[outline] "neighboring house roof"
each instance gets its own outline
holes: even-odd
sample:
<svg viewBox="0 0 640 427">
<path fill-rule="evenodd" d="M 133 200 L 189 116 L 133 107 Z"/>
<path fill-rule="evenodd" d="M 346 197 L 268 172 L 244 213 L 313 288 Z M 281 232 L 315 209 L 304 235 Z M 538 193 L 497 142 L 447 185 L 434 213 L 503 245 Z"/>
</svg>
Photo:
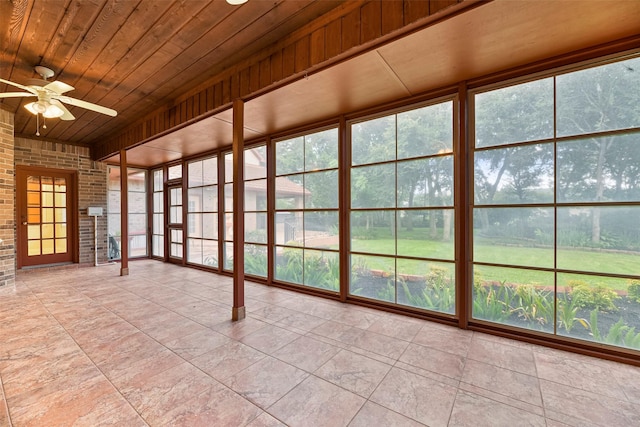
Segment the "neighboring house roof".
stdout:
<svg viewBox="0 0 640 427">
<path fill-rule="evenodd" d="M 276 190 L 278 195 L 306 196 L 311 195 L 310 191 L 302 186 L 284 177 L 278 177 L 276 180 Z M 266 180 L 256 180 L 254 181 L 249 181 L 245 182 L 245 191 L 266 191 Z"/>
</svg>

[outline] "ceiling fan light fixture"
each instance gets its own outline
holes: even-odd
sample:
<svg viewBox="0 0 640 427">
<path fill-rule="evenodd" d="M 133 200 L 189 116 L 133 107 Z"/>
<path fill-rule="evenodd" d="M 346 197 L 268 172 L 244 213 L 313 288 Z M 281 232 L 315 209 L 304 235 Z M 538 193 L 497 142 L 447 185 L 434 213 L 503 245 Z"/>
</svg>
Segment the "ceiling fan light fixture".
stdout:
<svg viewBox="0 0 640 427">
<path fill-rule="evenodd" d="M 61 108 L 46 101 L 39 100 L 39 101 L 29 103 L 24 106 L 30 112 L 35 115 L 42 114 L 46 118 L 55 118 L 60 117 L 65 113 Z"/>
<path fill-rule="evenodd" d="M 240 5 L 245 3 L 249 0 L 226 0 L 228 4 L 233 5 Z"/>
<path fill-rule="evenodd" d="M 45 118 L 56 118 L 60 117 L 64 115 L 64 111 L 56 105 L 52 104 L 49 104 L 46 109 L 47 110 L 43 113 L 42 113 Z"/>
</svg>

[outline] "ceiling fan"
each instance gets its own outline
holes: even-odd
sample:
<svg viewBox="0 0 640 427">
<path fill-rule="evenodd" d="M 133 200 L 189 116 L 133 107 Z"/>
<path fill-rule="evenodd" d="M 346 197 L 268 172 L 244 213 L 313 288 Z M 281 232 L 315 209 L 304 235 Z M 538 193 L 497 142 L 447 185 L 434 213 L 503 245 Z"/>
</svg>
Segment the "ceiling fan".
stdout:
<svg viewBox="0 0 640 427">
<path fill-rule="evenodd" d="M 59 118 L 62 120 L 74 120 L 75 118 L 71 112 L 65 107 L 64 103 L 93 111 L 114 117 L 118 114 L 115 110 L 95 104 L 64 95 L 65 93 L 74 89 L 74 87 L 60 81 L 46 81 L 55 74 L 51 69 L 43 66 L 36 66 L 35 70 L 43 79 L 31 79 L 24 85 L 0 78 L 0 82 L 22 89 L 25 92 L 12 92 L 0 93 L 0 98 L 29 97 L 37 97 L 37 101 L 26 104 L 25 107 L 28 111 L 37 116 L 39 128 L 39 120 L 40 114 L 44 118 Z M 36 134 L 39 136 L 39 129 Z M 46 128 L 45 124 L 42 128 Z"/>
</svg>

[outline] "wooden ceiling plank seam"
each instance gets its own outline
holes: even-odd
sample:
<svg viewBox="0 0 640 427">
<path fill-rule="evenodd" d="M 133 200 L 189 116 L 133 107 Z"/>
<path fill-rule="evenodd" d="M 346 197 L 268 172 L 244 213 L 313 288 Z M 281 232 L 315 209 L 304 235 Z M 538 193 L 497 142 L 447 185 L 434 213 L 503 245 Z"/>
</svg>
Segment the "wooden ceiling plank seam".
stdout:
<svg viewBox="0 0 640 427">
<path fill-rule="evenodd" d="M 384 57 L 379 50 L 374 50 L 381 63 L 389 74 L 403 89 L 406 93 L 406 96 L 413 96 L 418 94 L 412 92 L 410 89 L 387 61 Z"/>
</svg>

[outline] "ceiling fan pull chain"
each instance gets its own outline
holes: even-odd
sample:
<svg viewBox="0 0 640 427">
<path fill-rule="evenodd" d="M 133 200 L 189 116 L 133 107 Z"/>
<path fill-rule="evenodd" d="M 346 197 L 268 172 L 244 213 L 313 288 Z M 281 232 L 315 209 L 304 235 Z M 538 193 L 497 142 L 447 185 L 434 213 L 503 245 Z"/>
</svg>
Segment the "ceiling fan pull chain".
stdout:
<svg viewBox="0 0 640 427">
<path fill-rule="evenodd" d="M 37 121 L 37 125 L 36 136 L 40 136 L 39 127 L 39 114 L 36 114 Z"/>
<path fill-rule="evenodd" d="M 47 129 L 46 122 L 46 118 L 43 114 L 43 122 L 42 129 Z"/>
</svg>

